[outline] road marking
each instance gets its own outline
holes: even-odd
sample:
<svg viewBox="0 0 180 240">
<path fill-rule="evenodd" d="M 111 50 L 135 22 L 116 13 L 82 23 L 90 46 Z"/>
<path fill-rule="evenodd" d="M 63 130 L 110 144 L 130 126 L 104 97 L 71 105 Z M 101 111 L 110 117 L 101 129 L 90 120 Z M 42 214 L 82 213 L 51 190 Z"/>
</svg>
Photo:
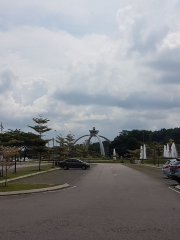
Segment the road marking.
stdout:
<svg viewBox="0 0 180 240">
<path fill-rule="evenodd" d="M 168 188 L 178 193 L 180 193 L 180 192 L 170 187 Z"/>
</svg>

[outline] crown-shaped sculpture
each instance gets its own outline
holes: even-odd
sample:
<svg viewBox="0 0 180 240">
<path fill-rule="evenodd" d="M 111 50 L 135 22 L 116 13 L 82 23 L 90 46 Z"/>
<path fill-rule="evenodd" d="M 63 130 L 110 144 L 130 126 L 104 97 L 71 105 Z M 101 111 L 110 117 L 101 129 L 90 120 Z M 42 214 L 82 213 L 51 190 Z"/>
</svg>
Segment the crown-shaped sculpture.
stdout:
<svg viewBox="0 0 180 240">
<path fill-rule="evenodd" d="M 99 130 L 96 130 L 94 126 L 92 130 L 89 130 L 90 134 L 91 135 L 85 135 L 80 137 L 74 141 L 74 144 L 80 139 L 87 136 L 90 138 L 86 141 L 88 146 L 92 137 L 97 137 L 98 140 L 100 145 L 101 155 L 105 155 L 104 147 L 102 142 L 100 138 L 100 137 L 105 139 L 106 140 L 110 143 L 111 141 L 105 137 L 103 136 L 98 135 Z"/>
<path fill-rule="evenodd" d="M 94 130 L 89 130 L 91 136 L 96 136 L 94 135 L 98 134 L 99 130 L 96 130 L 94 126 L 93 129 Z"/>
</svg>

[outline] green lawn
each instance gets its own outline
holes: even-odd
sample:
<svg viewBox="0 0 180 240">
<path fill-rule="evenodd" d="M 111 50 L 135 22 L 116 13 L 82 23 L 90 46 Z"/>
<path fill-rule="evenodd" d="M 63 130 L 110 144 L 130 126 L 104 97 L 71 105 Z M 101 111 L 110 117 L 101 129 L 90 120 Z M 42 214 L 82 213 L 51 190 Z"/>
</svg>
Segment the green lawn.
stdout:
<svg viewBox="0 0 180 240">
<path fill-rule="evenodd" d="M 18 172 L 14 173 L 14 166 L 11 167 L 8 171 L 7 175 L 7 179 L 10 179 L 26 175 L 30 174 L 35 173 L 46 171 L 52 169 L 52 166 L 50 165 L 46 165 L 48 166 L 42 166 L 40 171 L 38 170 L 38 166 L 34 166 L 21 168 L 17 169 L 17 171 Z M 4 176 L 2 177 L 0 177 L 0 181 L 3 180 L 5 180 L 5 170 L 4 169 L 4 174 L 3 174 Z"/>
<path fill-rule="evenodd" d="M 39 184 L 14 184 L 10 182 L 6 185 L 8 186 L 4 186 L 4 184 L 0 184 L 0 192 L 18 191 L 25 190 L 35 189 L 44 188 L 55 186 L 58 186 L 56 185 Z"/>
<path fill-rule="evenodd" d="M 36 166 L 34 166 L 21 168 L 17 168 L 17 173 L 14 173 L 14 166 L 13 166 L 8 170 L 7 179 L 10 179 L 18 177 L 23 176 L 30 174 L 42 172 L 52 169 L 52 164 L 50 164 L 46 163 L 48 164 L 44 166 L 44 165 L 41 166 L 41 170 L 39 172 L 37 164 Z M 10 181 L 11 182 L 7 182 L 7 186 L 5 186 L 5 183 L 1 183 L 0 186 L 0 192 L 16 191 L 25 190 L 36 189 L 49 187 L 53 186 L 57 186 L 56 185 L 38 184 L 14 184 L 12 180 L 12 182 Z M 0 180 L 5 180 L 5 176 L 1 177 Z M 4 174 L 5 175 L 5 171 Z"/>
</svg>

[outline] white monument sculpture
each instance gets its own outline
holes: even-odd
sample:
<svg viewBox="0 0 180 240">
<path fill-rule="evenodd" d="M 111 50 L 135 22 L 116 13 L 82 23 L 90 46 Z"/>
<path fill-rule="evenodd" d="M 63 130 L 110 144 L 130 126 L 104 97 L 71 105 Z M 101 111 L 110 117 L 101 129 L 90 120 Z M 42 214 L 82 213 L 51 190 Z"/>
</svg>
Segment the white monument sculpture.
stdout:
<svg viewBox="0 0 180 240">
<path fill-rule="evenodd" d="M 177 150 L 174 141 L 171 146 L 171 150 L 169 147 L 169 144 L 165 145 L 164 144 L 164 149 L 163 156 L 166 158 L 177 158 L 178 156 Z"/>
<path fill-rule="evenodd" d="M 144 145 L 140 147 L 140 159 L 146 159 L 146 148 L 145 143 Z"/>
<path fill-rule="evenodd" d="M 113 154 L 113 160 L 116 160 L 116 152 L 114 147 Z"/>
<path fill-rule="evenodd" d="M 92 130 L 89 130 L 90 134 L 88 135 L 84 135 L 80 137 L 74 141 L 74 144 L 79 140 L 84 137 L 89 136 L 89 138 L 86 142 L 87 147 L 88 146 L 92 137 L 97 137 L 98 141 L 99 141 L 100 147 L 101 155 L 105 156 L 105 152 L 103 144 L 100 138 L 100 137 L 103 138 L 110 143 L 111 143 L 111 141 L 105 137 L 100 135 L 98 135 L 99 130 L 96 130 L 94 126 Z"/>
</svg>

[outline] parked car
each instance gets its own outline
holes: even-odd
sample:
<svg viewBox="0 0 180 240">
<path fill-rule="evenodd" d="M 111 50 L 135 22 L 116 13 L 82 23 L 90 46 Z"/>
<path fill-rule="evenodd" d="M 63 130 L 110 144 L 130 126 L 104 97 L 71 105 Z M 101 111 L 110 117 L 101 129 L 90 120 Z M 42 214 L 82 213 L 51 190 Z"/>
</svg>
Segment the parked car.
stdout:
<svg viewBox="0 0 180 240">
<path fill-rule="evenodd" d="M 90 168 L 90 164 L 89 164 L 78 159 L 72 158 L 71 159 L 67 159 L 63 161 L 59 162 L 59 166 L 65 170 L 68 170 L 70 168 L 80 168 L 84 170 L 87 170 L 85 169 Z"/>
<path fill-rule="evenodd" d="M 180 185 L 180 159 L 176 159 L 176 160 L 170 167 L 170 171 L 169 175 L 171 179 L 176 180 Z"/>
<path fill-rule="evenodd" d="M 163 165 L 162 170 L 162 174 L 167 175 L 165 176 L 169 177 L 170 171 L 170 167 L 175 161 L 176 163 L 176 159 L 170 159 Z"/>
</svg>

